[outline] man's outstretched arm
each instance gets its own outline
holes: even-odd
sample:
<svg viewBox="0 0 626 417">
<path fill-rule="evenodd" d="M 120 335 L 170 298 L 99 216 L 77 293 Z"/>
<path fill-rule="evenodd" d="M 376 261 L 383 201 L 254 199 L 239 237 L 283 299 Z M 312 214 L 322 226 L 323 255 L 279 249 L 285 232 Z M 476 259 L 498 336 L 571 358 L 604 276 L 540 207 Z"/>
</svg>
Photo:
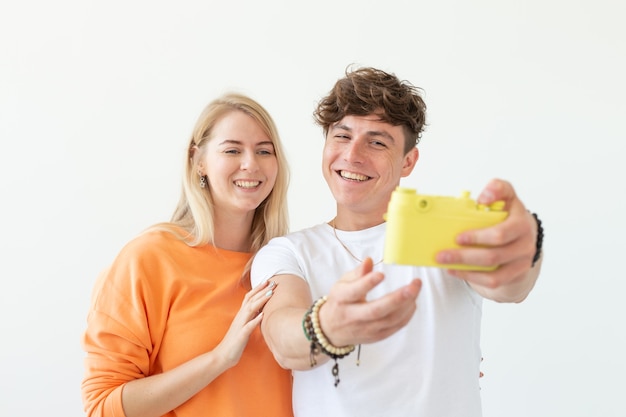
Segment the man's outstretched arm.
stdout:
<svg viewBox="0 0 626 417">
<path fill-rule="evenodd" d="M 373 265 L 371 259 L 366 259 L 362 264 L 339 279 L 330 290 L 326 301 L 319 310 L 319 320 L 322 331 L 327 340 L 335 346 L 354 345 L 382 340 L 402 328 L 409 321 L 416 309 L 416 299 L 421 287 L 421 281 L 416 279 L 411 283 L 376 300 L 366 301 L 366 294 L 385 278 L 382 273 L 372 271 Z M 311 368 L 311 343 L 304 334 L 303 320 L 313 301 L 307 282 L 302 278 L 292 275 L 277 275 L 271 278 L 277 283 L 274 294 L 264 307 L 264 315 L 261 326 L 266 342 L 280 365 L 288 369 L 305 370 Z M 329 359 L 326 355 L 317 355 L 314 366 L 324 363 Z"/>
</svg>

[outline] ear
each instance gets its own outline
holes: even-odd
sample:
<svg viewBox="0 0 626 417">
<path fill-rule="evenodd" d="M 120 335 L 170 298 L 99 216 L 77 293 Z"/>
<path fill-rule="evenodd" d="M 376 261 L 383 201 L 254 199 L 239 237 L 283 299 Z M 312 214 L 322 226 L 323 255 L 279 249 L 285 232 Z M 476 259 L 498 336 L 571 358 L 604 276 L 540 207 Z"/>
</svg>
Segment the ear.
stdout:
<svg viewBox="0 0 626 417">
<path fill-rule="evenodd" d="M 403 164 L 402 168 L 401 177 L 406 177 L 410 175 L 416 164 L 419 158 L 419 151 L 417 147 L 413 147 L 403 158 Z"/>
<path fill-rule="evenodd" d="M 193 164 L 196 153 L 200 150 L 199 149 L 197 145 L 194 145 L 190 148 L 189 153 L 189 157 L 191 161 L 192 166 Z M 197 170 L 199 175 L 206 175 L 204 171 L 204 165 L 202 161 L 198 161 Z"/>
<path fill-rule="evenodd" d="M 195 145 L 190 146 L 188 154 L 188 156 L 191 160 L 193 158 L 198 150 L 199 149 L 197 145 L 193 144 Z"/>
</svg>

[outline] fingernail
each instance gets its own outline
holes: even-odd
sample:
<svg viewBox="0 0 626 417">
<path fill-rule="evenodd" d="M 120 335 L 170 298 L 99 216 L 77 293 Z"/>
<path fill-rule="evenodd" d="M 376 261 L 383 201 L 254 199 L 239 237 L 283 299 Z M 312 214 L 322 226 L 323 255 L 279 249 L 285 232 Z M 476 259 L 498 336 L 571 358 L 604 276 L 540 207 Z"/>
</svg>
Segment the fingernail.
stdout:
<svg viewBox="0 0 626 417">
<path fill-rule="evenodd" d="M 457 243 L 461 245 L 468 245 L 472 243 L 471 235 L 462 233 L 457 236 Z"/>
<path fill-rule="evenodd" d="M 273 293 L 273 290 L 269 289 L 271 290 L 268 290 L 265 294 L 266 297 L 270 297 Z"/>
<path fill-rule="evenodd" d="M 270 289 L 274 288 L 275 284 L 276 285 L 274 281 L 270 281 L 269 286 Z"/>
<path fill-rule="evenodd" d="M 452 261 L 451 256 L 449 253 L 445 252 L 439 252 L 436 256 L 436 261 L 439 263 L 444 263 L 442 264 L 448 263 Z"/>
<path fill-rule="evenodd" d="M 495 197 L 494 194 L 491 190 L 487 189 L 485 191 L 484 189 L 479 198 L 480 201 L 493 201 Z"/>
</svg>

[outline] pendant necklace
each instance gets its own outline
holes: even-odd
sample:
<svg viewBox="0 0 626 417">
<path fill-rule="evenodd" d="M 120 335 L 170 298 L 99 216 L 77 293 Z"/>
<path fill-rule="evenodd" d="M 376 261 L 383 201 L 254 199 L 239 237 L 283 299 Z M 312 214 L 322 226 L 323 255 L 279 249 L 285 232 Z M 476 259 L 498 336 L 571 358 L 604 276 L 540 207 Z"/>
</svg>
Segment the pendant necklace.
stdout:
<svg viewBox="0 0 626 417">
<path fill-rule="evenodd" d="M 336 227 L 335 222 L 336 218 L 334 218 L 330 223 L 333 229 L 333 234 L 336 239 L 352 258 L 356 260 L 359 264 L 363 262 L 364 261 L 360 259 L 353 254 L 350 250 L 338 236 L 336 231 Z M 384 258 L 374 263 L 373 262 L 373 266 L 377 265 L 383 262 Z"/>
</svg>

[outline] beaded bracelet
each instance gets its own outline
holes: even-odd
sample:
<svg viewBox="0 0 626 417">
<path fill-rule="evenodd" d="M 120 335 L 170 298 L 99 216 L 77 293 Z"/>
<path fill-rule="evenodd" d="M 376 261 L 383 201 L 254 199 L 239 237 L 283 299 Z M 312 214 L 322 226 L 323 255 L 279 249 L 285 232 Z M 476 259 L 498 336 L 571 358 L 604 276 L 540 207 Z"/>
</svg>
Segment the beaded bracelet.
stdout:
<svg viewBox="0 0 626 417">
<path fill-rule="evenodd" d="M 348 355 L 355 350 L 355 345 L 348 345 L 341 347 L 334 346 L 324 334 L 320 327 L 319 318 L 319 309 L 326 301 L 328 297 L 324 296 L 315 301 L 310 308 L 304 315 L 302 324 L 305 336 L 310 342 L 310 364 L 313 368 L 317 363 L 315 356 L 321 352 L 330 357 L 336 362 L 332 369 L 332 373 L 335 379 L 335 388 L 339 383 L 339 369 L 337 359 L 340 359 Z M 360 357 L 360 344 L 359 346 L 359 359 Z M 357 365 L 360 363 L 357 358 Z"/>
<path fill-rule="evenodd" d="M 542 221 L 538 217 L 537 213 L 531 213 L 537 224 L 537 232 L 536 247 L 536 251 L 533 257 L 531 267 L 534 267 L 536 263 L 540 258 L 541 254 L 544 235 L 544 230 L 542 226 Z"/>
</svg>

